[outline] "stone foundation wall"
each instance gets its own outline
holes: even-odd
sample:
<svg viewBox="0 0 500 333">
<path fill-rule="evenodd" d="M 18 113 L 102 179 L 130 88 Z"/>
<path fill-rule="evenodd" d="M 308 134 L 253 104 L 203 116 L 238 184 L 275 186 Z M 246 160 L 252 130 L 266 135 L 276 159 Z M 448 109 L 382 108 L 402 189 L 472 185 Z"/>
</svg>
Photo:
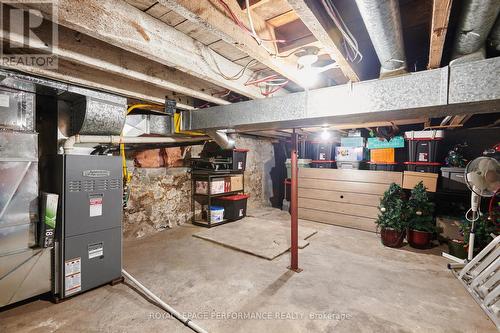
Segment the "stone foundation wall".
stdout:
<svg viewBox="0 0 500 333">
<path fill-rule="evenodd" d="M 133 175 L 130 184 L 130 194 L 127 207 L 124 212 L 123 227 L 125 238 L 140 238 L 166 229 L 175 227 L 184 223 L 189 223 L 191 218 L 191 187 L 189 169 L 184 167 L 163 168 L 130 168 Z M 270 206 L 269 198 L 272 194 L 272 186 L 270 174 L 271 169 L 274 165 L 273 145 L 271 140 L 238 135 L 234 137 L 237 147 L 248 149 L 245 177 L 245 192 L 251 195 L 247 204 L 251 208 Z M 194 146 L 191 155 L 196 156 L 201 150 L 201 146 Z"/>
</svg>

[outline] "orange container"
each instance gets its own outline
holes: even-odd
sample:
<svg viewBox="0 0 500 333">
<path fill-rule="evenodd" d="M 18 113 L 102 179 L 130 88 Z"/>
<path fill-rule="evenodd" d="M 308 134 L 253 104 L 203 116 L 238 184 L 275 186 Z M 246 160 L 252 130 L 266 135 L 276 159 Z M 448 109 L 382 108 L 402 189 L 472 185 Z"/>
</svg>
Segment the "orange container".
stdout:
<svg viewBox="0 0 500 333">
<path fill-rule="evenodd" d="M 374 163 L 391 163 L 395 162 L 395 148 L 382 148 L 378 149 L 371 149 L 370 152 L 370 161 Z"/>
</svg>

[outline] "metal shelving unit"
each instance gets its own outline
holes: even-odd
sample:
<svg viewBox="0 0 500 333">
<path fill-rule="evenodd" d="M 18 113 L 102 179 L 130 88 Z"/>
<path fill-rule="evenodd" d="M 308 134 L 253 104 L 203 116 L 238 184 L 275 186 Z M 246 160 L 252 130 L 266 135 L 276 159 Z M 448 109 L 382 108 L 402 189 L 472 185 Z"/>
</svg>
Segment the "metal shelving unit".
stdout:
<svg viewBox="0 0 500 333">
<path fill-rule="evenodd" d="M 244 182 L 243 171 L 230 171 L 226 170 L 222 171 L 196 170 L 192 170 L 191 174 L 192 196 L 191 200 L 192 224 L 209 228 L 234 221 L 232 220 L 224 220 L 220 222 L 212 223 L 211 221 L 209 208 L 212 203 L 212 198 L 233 195 L 243 193 L 245 185 Z M 211 193 L 213 179 L 228 177 L 236 175 L 242 175 L 242 190 L 224 192 L 215 194 Z M 207 181 L 207 193 L 196 193 L 196 181 Z M 196 202 L 201 206 L 202 213 L 205 206 L 206 208 L 206 219 L 197 217 L 196 212 Z"/>
</svg>

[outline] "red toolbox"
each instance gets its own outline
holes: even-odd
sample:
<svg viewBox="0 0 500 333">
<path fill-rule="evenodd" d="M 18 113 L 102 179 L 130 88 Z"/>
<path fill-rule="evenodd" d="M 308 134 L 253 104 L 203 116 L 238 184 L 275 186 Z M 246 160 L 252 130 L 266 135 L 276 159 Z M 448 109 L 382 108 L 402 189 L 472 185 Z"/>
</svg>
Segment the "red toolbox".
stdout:
<svg viewBox="0 0 500 333">
<path fill-rule="evenodd" d="M 247 206 L 247 200 L 250 196 L 246 194 L 237 194 L 239 195 L 234 195 L 215 198 L 212 201 L 215 205 L 224 207 L 224 219 L 229 220 L 237 220 L 241 219 L 246 216 Z"/>
</svg>

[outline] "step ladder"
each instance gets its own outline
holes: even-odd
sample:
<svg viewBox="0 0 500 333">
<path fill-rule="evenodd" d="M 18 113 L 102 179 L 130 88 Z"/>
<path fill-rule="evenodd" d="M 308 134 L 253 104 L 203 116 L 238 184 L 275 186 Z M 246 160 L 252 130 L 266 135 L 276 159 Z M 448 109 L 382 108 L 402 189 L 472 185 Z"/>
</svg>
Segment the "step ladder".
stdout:
<svg viewBox="0 0 500 333">
<path fill-rule="evenodd" d="M 467 290 L 495 324 L 500 332 L 500 236 L 497 236 L 494 240 L 475 257 L 460 270 L 452 270 L 453 274 L 459 279 Z"/>
</svg>

